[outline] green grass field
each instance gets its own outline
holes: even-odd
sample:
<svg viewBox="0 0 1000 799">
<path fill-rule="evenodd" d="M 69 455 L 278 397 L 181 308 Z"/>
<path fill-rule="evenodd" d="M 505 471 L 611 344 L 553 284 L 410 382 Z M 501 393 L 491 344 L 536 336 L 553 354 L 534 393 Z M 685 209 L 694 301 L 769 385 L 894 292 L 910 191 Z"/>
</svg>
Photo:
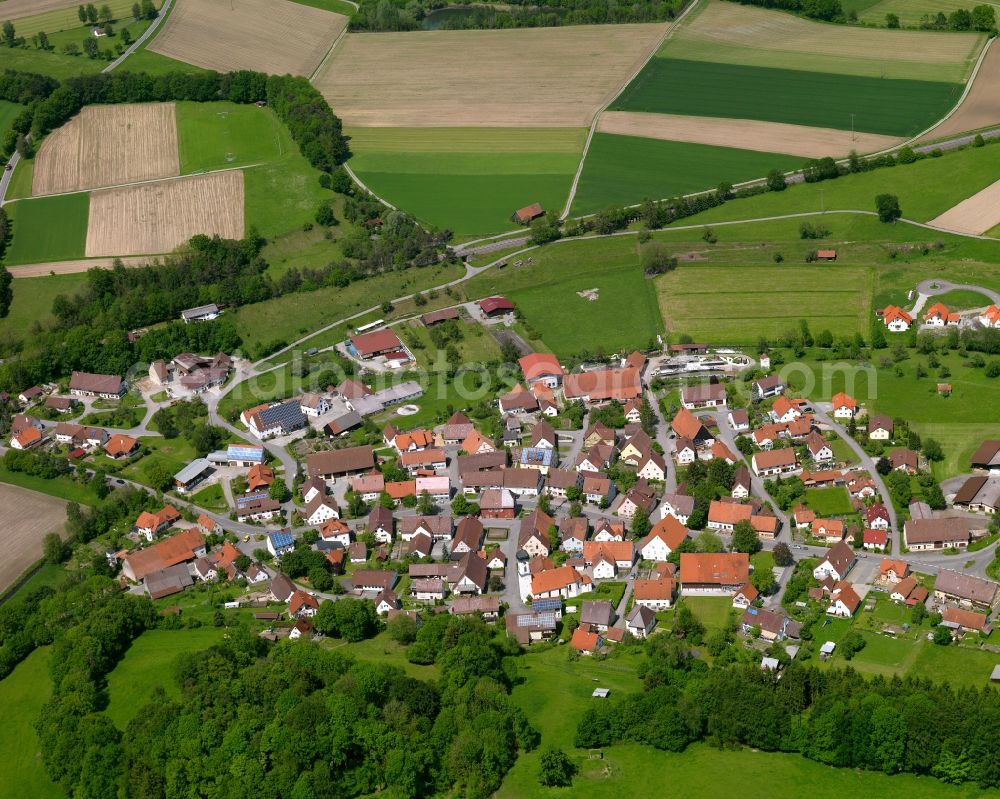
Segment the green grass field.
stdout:
<svg viewBox="0 0 1000 799">
<path fill-rule="evenodd" d="M 148 470 L 155 464 L 160 465 L 168 474 L 174 474 L 194 459 L 197 455 L 191 444 L 183 437 L 167 439 L 157 436 L 147 436 L 140 439 L 142 446 L 150 448 L 152 452 L 126 467 L 122 472 L 123 477 L 140 482 L 146 482 Z"/>
<path fill-rule="evenodd" d="M 929 301 L 927 307 L 935 303 L 943 303 L 952 311 L 963 311 L 987 306 L 992 303 L 987 296 L 978 292 L 967 290 L 957 289 L 942 294 L 933 296 Z"/>
<path fill-rule="evenodd" d="M 483 326 L 477 323 L 466 323 L 460 322 L 463 338 L 455 344 L 465 364 L 484 363 L 497 358 L 500 354 L 499 345 Z M 443 356 L 431 340 L 428 329 L 420 322 L 416 321 L 395 326 L 396 332 L 410 347 L 419 365 L 425 368 L 432 368 L 437 365 L 446 368 Z M 414 342 L 419 342 L 420 346 L 413 346 Z"/>
<path fill-rule="evenodd" d="M 325 639 L 322 644 L 324 647 L 345 652 L 356 658 L 395 666 L 404 670 L 408 676 L 418 679 L 436 681 L 440 675 L 440 669 L 435 665 L 421 665 L 410 663 L 406 657 L 406 648 L 389 637 L 387 633 L 383 632 L 370 639 L 355 643 L 334 639 Z"/>
<path fill-rule="evenodd" d="M 264 343 L 279 338 L 289 343 L 319 328 L 387 300 L 449 282 L 461 276 L 464 270 L 454 266 L 436 266 L 384 274 L 354 283 L 344 288 L 324 288 L 316 291 L 290 294 L 273 300 L 241 307 L 237 311 L 237 324 L 248 350 L 252 353 Z M 325 344 L 307 343 L 307 347 L 326 346 L 335 342 Z"/>
<path fill-rule="evenodd" d="M 270 109 L 225 102 L 198 103 L 194 102 L 177 102 L 176 109 L 178 142 L 181 174 L 269 162 L 296 151 L 293 143 L 290 148 L 287 131 Z"/>
<path fill-rule="evenodd" d="M 38 32 L 43 31 L 50 35 L 58 31 L 77 29 L 81 36 L 89 34 L 91 26 L 81 24 L 78 14 L 77 5 L 73 4 L 66 7 L 23 18 L 13 20 L 17 35 L 29 38 Z M 107 5 L 113 15 L 113 19 L 122 21 L 132 18 L 131 9 L 134 0 L 109 0 L 100 6 Z M 0 16 L 4 15 L 1 3 L 0 5 Z M 161 4 L 159 1 L 154 3 L 158 8 Z"/>
<path fill-rule="evenodd" d="M 586 348 L 593 352 L 600 348 L 609 353 L 645 346 L 662 328 L 653 282 L 643 277 L 638 261 L 637 241 L 632 237 L 555 244 L 533 252 L 534 263 L 529 266 L 488 271 L 468 282 L 464 287 L 469 297 L 485 297 L 499 292 L 513 301 L 523 313 L 527 322 L 554 353 L 561 355 L 575 354 Z M 592 302 L 577 293 L 598 289 L 598 299 Z M 623 325 L 623 315 L 627 315 L 628 323 Z"/>
<path fill-rule="evenodd" d="M 144 47 L 129 56 L 123 67 L 129 71 L 136 72 L 145 72 L 151 75 L 161 75 L 174 72 L 190 74 L 202 74 L 208 71 L 200 67 L 176 60 L 149 50 Z"/>
<path fill-rule="evenodd" d="M 206 627 L 178 630 L 147 630 L 134 641 L 123 658 L 108 676 L 108 688 L 109 704 L 106 712 L 115 724 L 122 730 L 143 706 L 152 700 L 156 688 L 161 686 L 169 697 L 179 697 L 179 690 L 171 671 L 178 654 L 204 649 L 221 640 L 224 633 L 224 628 Z"/>
<path fill-rule="evenodd" d="M 841 486 L 823 489 L 810 489 L 805 492 L 805 504 L 821 517 L 846 515 L 853 511 L 847 489 Z"/>
<path fill-rule="evenodd" d="M 5 679 L 0 682 L 0 707 L 4 708 L 5 723 L 0 728 L 0 749 L 5 755 L 4 777 L 0 782 L 0 799 L 19 799 L 28 796 L 38 799 L 62 799 L 64 793 L 48 777 L 41 763 L 38 740 L 34 727 L 42 707 L 51 695 L 51 682 L 49 672 L 50 648 L 44 646 L 34 651 Z"/>
<path fill-rule="evenodd" d="M 13 122 L 15 117 L 19 114 L 23 107 L 21 105 L 3 100 L 0 100 L 0 136 L 4 136 L 10 128 Z"/>
<path fill-rule="evenodd" d="M 655 279 L 657 295 L 667 328 L 673 333 L 685 333 L 700 341 L 731 344 L 752 343 L 760 336 L 777 337 L 806 317 L 813 331 L 828 329 L 835 335 L 868 331 L 873 277 L 870 268 L 839 266 L 835 268 L 800 264 L 743 266 L 722 266 L 682 263 L 673 271 Z"/>
<path fill-rule="evenodd" d="M 682 601 L 702 623 L 707 630 L 724 628 L 728 621 L 732 607 L 732 600 L 728 597 L 694 596 L 685 596 Z"/>
<path fill-rule="evenodd" d="M 978 799 L 985 794 L 972 786 L 952 787 L 930 778 L 907 775 L 886 776 L 877 773 L 831 768 L 792 754 L 754 752 L 748 749 L 720 750 L 700 743 L 677 754 L 631 744 L 603 748 L 601 759 L 589 759 L 587 751 L 571 746 L 577 725 L 589 703 L 604 701 L 590 697 L 594 687 L 610 687 L 612 698 L 621 692 L 640 690 L 635 658 L 627 655 L 603 661 L 586 658 L 568 662 L 566 647 L 556 647 L 543 652 L 531 651 L 516 662 L 523 681 L 513 689 L 513 698 L 542 736 L 541 748 L 521 754 L 497 795 L 497 799 L 528 799 L 583 795 L 597 799 L 620 799 L 624 796 L 658 795 L 652 785 L 669 783 L 669 794 L 699 799 L 716 799 L 722 795 L 759 796 L 788 799 L 802 795 L 804 785 L 815 799 L 841 799 L 845 797 L 878 796 L 882 799 Z M 556 789 L 541 787 L 538 780 L 540 750 L 550 743 L 563 748 L 580 768 L 571 788 Z"/>
<path fill-rule="evenodd" d="M 312 223 L 320 203 L 333 201 L 333 194 L 318 184 L 319 172 L 309 164 L 296 148 L 282 157 L 265 165 L 244 169 L 245 205 L 245 219 L 247 227 L 254 226 L 265 238 L 274 238 L 300 229 L 307 223 Z M 287 137 L 287 131 L 282 130 L 282 135 Z"/>
<path fill-rule="evenodd" d="M 591 213 L 608 206 L 634 204 L 648 198 L 661 199 L 714 188 L 722 182 L 736 183 L 761 177 L 774 168 L 788 171 L 801 167 L 804 161 L 801 157 L 706 145 L 600 133 L 596 133 L 591 143 L 572 210 L 579 214 Z"/>
<path fill-rule="evenodd" d="M 222 487 L 217 483 L 206 487 L 196 492 L 191 498 L 192 502 L 203 508 L 219 512 L 224 512 L 228 510 L 228 505 L 226 501 Z"/>
<path fill-rule="evenodd" d="M 0 332 L 20 336 L 36 321 L 43 324 L 51 319 L 51 311 L 54 298 L 60 294 L 71 295 L 86 283 L 85 274 L 80 274 L 56 275 L 17 279 L 12 282 L 13 298 L 8 315 L 0 320 Z M 15 267 L 11 272 L 17 273 Z"/>
<path fill-rule="evenodd" d="M 552 214 L 561 212 L 582 148 L 585 131 L 576 129 L 477 129 L 449 128 L 405 129 L 357 128 L 349 130 L 352 152 L 351 167 L 372 191 L 431 225 L 451 229 L 461 235 L 486 234 L 515 227 L 510 218 L 515 210 L 537 201 Z"/>
<path fill-rule="evenodd" d="M 874 200 L 879 193 L 889 192 L 898 196 L 903 217 L 924 223 L 1000 179 L 1000 154 L 987 147 L 971 148 L 936 158 L 929 158 L 910 164 L 839 177 L 833 180 L 812 184 L 806 183 L 791 185 L 785 190 L 730 201 L 725 204 L 684 220 L 680 224 L 685 225 L 759 218 L 777 215 L 837 209 L 875 211 Z M 909 228 L 904 235 L 886 232 L 885 236 L 897 236 L 899 240 L 944 240 L 944 234 L 926 233 Z M 983 242 L 980 246 L 995 251 L 993 242 Z"/>
<path fill-rule="evenodd" d="M 80 193 L 24 200 L 7 205 L 6 209 L 13 219 L 13 237 L 5 258 L 7 265 L 26 264 L 80 258 L 84 257 L 89 211 L 89 193 Z"/>
<path fill-rule="evenodd" d="M 959 98 L 963 89 L 962 84 L 916 80 L 885 80 L 878 78 L 657 57 L 651 60 L 611 106 L 613 110 L 652 112 L 751 119 L 850 130 L 853 113 L 855 130 L 889 135 L 908 136 L 920 132 L 942 117 Z"/>
<path fill-rule="evenodd" d="M 49 479 L 8 470 L 4 464 L 0 461 L 0 482 L 18 486 L 69 501 L 89 505 L 97 505 L 99 500 L 95 493 L 87 486 L 76 482 L 69 477 L 63 476 Z"/>
<path fill-rule="evenodd" d="M 292 0 L 300 4 L 322 9 L 349 16 L 353 15 L 356 10 L 353 6 L 343 0 Z"/>
</svg>

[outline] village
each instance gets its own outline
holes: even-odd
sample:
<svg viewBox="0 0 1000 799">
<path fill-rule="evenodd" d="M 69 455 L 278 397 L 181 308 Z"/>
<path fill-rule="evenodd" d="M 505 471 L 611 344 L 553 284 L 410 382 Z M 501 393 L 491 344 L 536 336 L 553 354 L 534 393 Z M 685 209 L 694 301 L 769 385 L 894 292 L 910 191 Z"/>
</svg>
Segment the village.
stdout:
<svg viewBox="0 0 1000 799">
<path fill-rule="evenodd" d="M 180 354 L 133 379 L 146 399 L 158 397 L 139 425 L 117 430 L 58 419 L 122 402 L 137 388 L 118 376 L 74 373 L 65 386 L 32 387 L 20 394 L 9 441 L 11 451 L 56 454 L 80 463 L 141 463 L 155 409 L 199 402 L 232 434 L 221 446 L 184 464 L 161 489 L 162 506 L 139 514 L 122 548 L 109 548 L 106 557 L 126 588 L 163 603 L 202 582 L 244 586 L 226 606 L 255 608 L 269 638 L 319 636 L 311 620 L 323 602 L 365 598 L 385 620 L 432 611 L 480 615 L 524 644 L 556 638 L 581 655 L 603 655 L 627 636 L 644 638 L 674 625 L 679 606 L 725 609 L 766 668 L 779 668 L 775 646 L 794 657 L 807 637 L 829 659 L 838 642 L 818 640 L 828 619 L 850 620 L 891 604 L 909 610 L 920 604 L 940 625 L 927 636 L 988 645 L 1000 587 L 986 576 L 1000 493 L 1000 441 L 984 441 L 970 460 L 968 475 L 939 489 L 929 476 L 926 458 L 910 446 L 905 421 L 871 412 L 844 391 L 819 404 L 793 396 L 764 353 L 756 356 L 689 343 L 650 353 L 632 352 L 574 373 L 552 355 L 536 351 L 519 357 L 517 381 L 493 398 L 486 417 L 458 411 L 429 427 L 407 425 L 425 395 L 420 383 L 406 377 L 414 355 L 391 327 L 364 324 L 335 350 L 357 366 L 357 375 L 322 389 L 243 408 L 235 428 L 217 416 L 218 396 L 244 367 L 228 355 Z M 493 296 L 476 304 L 483 323 L 515 313 L 508 299 Z M 925 326 L 958 324 L 940 303 L 927 310 Z M 940 501 L 911 500 L 909 490 L 921 480 L 941 495 Z M 185 311 L 184 322 L 211 321 L 219 311 L 213 306 Z M 458 317 L 457 309 L 422 315 L 427 329 Z M 108 483 L 148 490 L 136 472 L 125 480 L 111 472 Z M 892 332 L 906 313 L 888 307 L 879 317 Z M 910 626 L 886 622 L 874 628 L 887 636 L 906 635 Z M 982 314 L 984 325 L 997 323 L 995 306 Z M 205 508 L 199 498 L 222 499 Z M 897 611 L 875 615 L 896 621 Z"/>
</svg>

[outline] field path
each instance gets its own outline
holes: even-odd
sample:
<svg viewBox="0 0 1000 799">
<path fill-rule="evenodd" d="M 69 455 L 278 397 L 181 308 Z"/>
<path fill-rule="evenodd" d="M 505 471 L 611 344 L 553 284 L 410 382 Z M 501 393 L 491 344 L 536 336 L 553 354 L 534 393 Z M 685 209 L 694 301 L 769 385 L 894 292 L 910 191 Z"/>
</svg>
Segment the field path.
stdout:
<svg viewBox="0 0 1000 799">
<path fill-rule="evenodd" d="M 621 93 L 638 75 L 654 57 L 663 45 L 672 35 L 680 24 L 699 3 L 699 0 L 692 0 L 691 4 L 677 17 L 651 49 L 647 56 L 627 78 L 608 96 L 603 104 L 594 115 L 590 125 L 584 147 L 572 182 L 567 200 L 560 214 L 560 219 L 564 219 L 568 216 L 577 191 L 580 179 L 593 137 L 602 114 Z"/>
<path fill-rule="evenodd" d="M 27 278 L 47 276 L 51 274 L 75 274 L 85 272 L 92 268 L 111 269 L 116 258 L 107 257 L 103 258 L 80 259 L 54 262 L 49 262 L 8 267 L 8 270 L 13 278 Z M 128 267 L 143 265 L 156 256 L 127 257 L 119 259 Z"/>
<path fill-rule="evenodd" d="M 148 41 L 156 32 L 172 6 L 173 0 L 165 0 L 157 16 L 150 25 L 121 55 L 102 70 L 102 73 L 109 73 L 119 66 L 131 55 Z"/>
</svg>

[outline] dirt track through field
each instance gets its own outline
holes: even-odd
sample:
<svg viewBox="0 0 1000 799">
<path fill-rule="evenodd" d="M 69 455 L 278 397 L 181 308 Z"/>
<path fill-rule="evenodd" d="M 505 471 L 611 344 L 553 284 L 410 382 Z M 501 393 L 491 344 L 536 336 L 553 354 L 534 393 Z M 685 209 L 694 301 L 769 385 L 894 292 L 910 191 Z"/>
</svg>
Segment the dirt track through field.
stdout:
<svg viewBox="0 0 1000 799">
<path fill-rule="evenodd" d="M 222 172 L 97 191 L 91 195 L 89 220 L 85 254 L 89 257 L 138 255 L 171 252 L 196 234 L 217 235 L 226 238 L 241 238 L 244 234 L 244 182 L 241 170 Z"/>
<path fill-rule="evenodd" d="M 663 23 L 577 26 L 541 29 L 437 31 L 398 33 L 347 34 L 314 82 L 346 124 L 365 126 L 423 127 L 588 127 L 596 112 L 656 46 L 664 30 Z"/>
<path fill-rule="evenodd" d="M 36 157 L 32 189 L 33 196 L 83 190 L 179 175 L 180 169 L 174 103 L 147 104 L 99 105 L 85 106 L 80 113 L 45 139 Z"/>
<path fill-rule="evenodd" d="M 124 266 L 129 267 L 139 266 L 149 263 L 152 259 L 148 257 L 138 257 L 118 259 L 108 257 L 104 258 L 82 259 L 43 263 L 38 263 L 21 266 L 9 266 L 8 270 L 14 278 L 26 278 L 47 276 L 51 274 L 57 275 L 82 273 L 94 268 L 109 269 L 113 267 L 115 260 L 121 260 Z"/>
<path fill-rule="evenodd" d="M 285 0 L 182 0 L 173 11 L 160 32 L 148 49 L 197 66 L 222 72 L 250 69 L 271 74 L 311 75 L 347 24 L 347 16 Z"/>
<path fill-rule="evenodd" d="M 1000 223 L 1000 181 L 998 181 L 959 203 L 933 219 L 927 224 L 954 232 L 978 235 L 983 234 Z"/>
<path fill-rule="evenodd" d="M 893 147 L 904 139 L 873 134 L 852 134 L 848 131 L 750 120 L 614 111 L 602 114 L 598 126 L 599 132 L 702 144 L 802 156 L 806 158 L 841 157 L 848 155 L 853 148 L 863 154 Z"/>
<path fill-rule="evenodd" d="M 66 502 L 48 495 L 0 482 L 0 527 L 3 531 L 4 556 L 0 561 L 0 590 L 7 588 L 27 568 L 42 556 L 42 541 L 45 535 L 51 532 L 62 532 L 65 521 Z"/>
<path fill-rule="evenodd" d="M 1000 47 L 994 41 L 984 59 L 965 99 L 953 115 L 928 133 L 922 140 L 935 139 L 950 136 L 1000 123 Z"/>
</svg>

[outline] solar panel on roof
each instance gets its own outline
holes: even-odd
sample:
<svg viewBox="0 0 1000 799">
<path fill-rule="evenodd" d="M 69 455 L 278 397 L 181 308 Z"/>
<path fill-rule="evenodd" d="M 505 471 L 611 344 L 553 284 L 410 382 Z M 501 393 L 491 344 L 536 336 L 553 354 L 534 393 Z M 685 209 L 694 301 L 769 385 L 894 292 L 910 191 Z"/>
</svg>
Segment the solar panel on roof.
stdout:
<svg viewBox="0 0 1000 799">
<path fill-rule="evenodd" d="M 269 497 L 268 492 L 258 492 L 253 494 L 248 494 L 237 498 L 236 503 L 238 507 L 258 501 Z"/>
</svg>

